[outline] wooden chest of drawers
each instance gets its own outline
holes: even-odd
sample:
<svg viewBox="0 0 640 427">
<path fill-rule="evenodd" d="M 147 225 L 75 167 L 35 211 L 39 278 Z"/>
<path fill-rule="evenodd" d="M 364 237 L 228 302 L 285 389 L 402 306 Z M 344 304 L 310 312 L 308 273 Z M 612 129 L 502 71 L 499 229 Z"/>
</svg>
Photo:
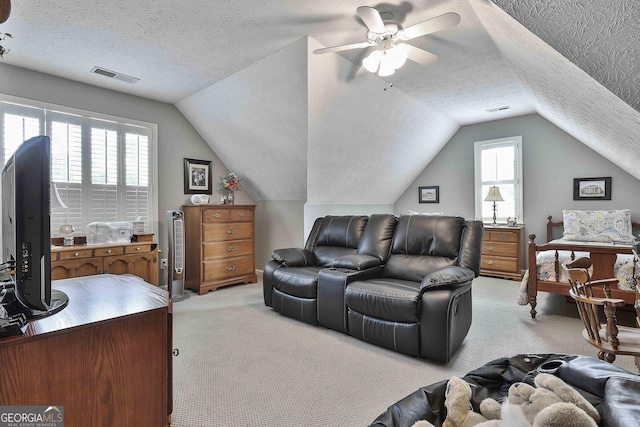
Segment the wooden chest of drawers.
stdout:
<svg viewBox="0 0 640 427">
<path fill-rule="evenodd" d="M 82 245 L 55 247 L 51 249 L 51 279 L 55 280 L 101 274 L 133 274 L 154 285 L 158 286 L 158 253 L 157 244 L 153 242 L 134 242 L 130 243 L 91 245 Z"/>
<path fill-rule="evenodd" d="M 201 295 L 205 294 L 210 290 L 214 290 L 222 286 L 240 283 L 257 283 L 257 277 L 255 271 L 255 206 L 245 205 L 200 205 L 196 206 L 183 206 L 185 225 L 185 287 L 196 291 Z"/>
<path fill-rule="evenodd" d="M 522 272 L 524 255 L 523 250 L 524 226 L 512 227 L 502 227 L 485 225 L 483 242 L 480 275 L 500 277 L 515 280 L 520 280 Z"/>
</svg>

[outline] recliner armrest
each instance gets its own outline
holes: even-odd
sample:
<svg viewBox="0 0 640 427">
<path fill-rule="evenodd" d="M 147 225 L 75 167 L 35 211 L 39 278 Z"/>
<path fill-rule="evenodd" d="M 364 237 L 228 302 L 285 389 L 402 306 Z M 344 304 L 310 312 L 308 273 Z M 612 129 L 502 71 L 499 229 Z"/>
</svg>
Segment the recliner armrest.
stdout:
<svg viewBox="0 0 640 427">
<path fill-rule="evenodd" d="M 332 264 L 332 268 L 345 268 L 359 271 L 382 265 L 381 264 L 381 260 L 378 258 L 370 255 L 362 254 L 351 254 L 349 255 L 345 255 L 335 259 Z"/>
<path fill-rule="evenodd" d="M 473 270 L 465 267 L 454 266 L 450 266 L 438 270 L 427 275 L 423 279 L 420 286 L 420 290 L 429 290 L 469 283 L 475 278 L 475 274 Z"/>
<path fill-rule="evenodd" d="M 273 259 L 287 267 L 296 267 L 313 266 L 315 263 L 315 259 L 313 253 L 307 249 L 299 248 L 286 248 L 284 249 L 277 249 L 273 251 L 271 255 Z"/>
</svg>

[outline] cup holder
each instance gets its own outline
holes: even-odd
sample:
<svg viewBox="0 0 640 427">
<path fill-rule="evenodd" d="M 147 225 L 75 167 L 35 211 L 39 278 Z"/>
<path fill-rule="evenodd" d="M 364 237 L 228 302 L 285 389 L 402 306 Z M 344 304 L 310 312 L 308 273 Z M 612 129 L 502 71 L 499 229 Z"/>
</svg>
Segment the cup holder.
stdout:
<svg viewBox="0 0 640 427">
<path fill-rule="evenodd" d="M 567 362 L 560 360 L 551 360 L 540 365 L 537 369 L 538 373 L 544 373 L 555 374 L 558 369 Z"/>
</svg>

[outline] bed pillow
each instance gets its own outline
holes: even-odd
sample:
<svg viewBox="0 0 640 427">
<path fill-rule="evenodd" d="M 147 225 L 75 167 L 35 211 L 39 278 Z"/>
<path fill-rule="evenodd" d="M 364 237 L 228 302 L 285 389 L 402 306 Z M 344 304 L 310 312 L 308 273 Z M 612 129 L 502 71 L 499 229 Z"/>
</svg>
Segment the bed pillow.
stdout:
<svg viewBox="0 0 640 427">
<path fill-rule="evenodd" d="M 563 217 L 564 227 L 563 238 L 567 240 L 593 242 L 630 242 L 634 240 L 632 232 L 631 216 L 629 208 L 619 210 L 563 210 Z"/>
</svg>

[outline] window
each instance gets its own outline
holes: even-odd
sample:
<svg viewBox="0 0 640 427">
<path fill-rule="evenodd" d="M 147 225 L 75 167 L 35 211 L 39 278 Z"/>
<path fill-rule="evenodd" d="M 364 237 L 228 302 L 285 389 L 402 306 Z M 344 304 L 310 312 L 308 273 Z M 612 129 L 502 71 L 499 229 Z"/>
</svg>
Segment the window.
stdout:
<svg viewBox="0 0 640 427">
<path fill-rule="evenodd" d="M 153 198 L 152 188 L 154 169 L 154 125 L 134 122 L 126 123 L 124 119 L 103 116 L 91 118 L 98 113 L 71 111 L 61 112 L 62 106 L 54 109 L 27 106 L 0 100 L 0 151 L 3 165 L 23 141 L 33 136 L 44 134 L 51 138 L 51 178 L 62 205 L 55 194 L 51 194 L 51 229 L 53 235 L 58 235 L 59 226 L 70 223 L 78 234 L 85 234 L 87 224 L 97 221 L 133 221 L 139 219 L 145 223 L 146 232 L 153 232 L 157 202 Z"/>
<path fill-rule="evenodd" d="M 504 200 L 495 202 L 497 221 L 505 224 L 507 217 L 516 218 L 519 222 L 523 222 L 522 167 L 522 136 L 475 142 L 474 146 L 475 168 L 475 208 L 476 216 L 486 222 L 493 222 L 493 201 L 485 201 L 489 192 L 490 187 L 494 186 L 498 187 L 500 194 Z"/>
</svg>

